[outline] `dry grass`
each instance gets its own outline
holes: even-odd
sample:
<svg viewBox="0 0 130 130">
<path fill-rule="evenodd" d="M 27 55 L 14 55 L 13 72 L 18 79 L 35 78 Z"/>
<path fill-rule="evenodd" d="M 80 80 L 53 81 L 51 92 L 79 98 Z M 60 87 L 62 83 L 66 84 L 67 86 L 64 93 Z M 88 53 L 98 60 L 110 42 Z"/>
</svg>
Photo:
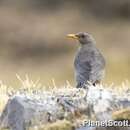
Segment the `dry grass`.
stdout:
<svg viewBox="0 0 130 130">
<path fill-rule="evenodd" d="M 113 119 L 116 120 L 122 120 L 120 121 L 125 120 L 130 120 L 130 108 L 124 108 L 126 109 L 119 110 L 113 113 Z"/>
<path fill-rule="evenodd" d="M 74 127 L 72 123 L 66 120 L 62 120 L 64 121 L 58 121 L 55 123 L 47 124 L 46 126 L 42 126 L 39 128 L 35 128 L 37 127 L 28 129 L 31 130 L 74 130 Z"/>
<path fill-rule="evenodd" d="M 0 83 L 0 111 L 1 113 L 3 109 L 8 100 L 7 91 L 7 86 L 6 85 L 2 83 L 2 80 Z"/>
</svg>

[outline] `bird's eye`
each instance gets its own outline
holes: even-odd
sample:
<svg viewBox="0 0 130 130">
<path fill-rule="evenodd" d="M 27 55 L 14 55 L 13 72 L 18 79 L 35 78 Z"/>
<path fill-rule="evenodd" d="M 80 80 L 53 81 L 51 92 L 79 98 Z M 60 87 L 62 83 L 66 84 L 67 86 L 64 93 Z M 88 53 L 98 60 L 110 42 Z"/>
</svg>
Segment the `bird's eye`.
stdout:
<svg viewBox="0 0 130 130">
<path fill-rule="evenodd" d="M 85 36 L 86 35 L 81 35 L 81 38 L 84 38 Z"/>
</svg>

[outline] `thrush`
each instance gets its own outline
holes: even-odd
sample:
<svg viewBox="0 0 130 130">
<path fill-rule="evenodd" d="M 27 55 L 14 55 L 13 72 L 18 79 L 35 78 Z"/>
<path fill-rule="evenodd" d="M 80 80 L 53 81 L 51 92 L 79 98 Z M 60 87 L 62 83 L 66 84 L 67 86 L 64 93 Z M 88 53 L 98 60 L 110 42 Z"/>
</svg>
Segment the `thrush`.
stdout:
<svg viewBox="0 0 130 130">
<path fill-rule="evenodd" d="M 66 35 L 70 38 L 72 38 L 78 40 L 80 44 L 80 46 L 76 55 L 75 58 L 74 62 L 75 74 L 77 84 L 76 87 L 79 88 L 84 88 L 89 83 L 93 84 L 94 86 L 99 83 L 100 83 L 104 76 L 105 64 L 105 60 L 103 56 L 99 50 L 96 46 L 95 44 L 96 44 L 95 40 L 91 34 L 84 32 L 80 32 L 76 34 L 70 34 Z"/>
</svg>

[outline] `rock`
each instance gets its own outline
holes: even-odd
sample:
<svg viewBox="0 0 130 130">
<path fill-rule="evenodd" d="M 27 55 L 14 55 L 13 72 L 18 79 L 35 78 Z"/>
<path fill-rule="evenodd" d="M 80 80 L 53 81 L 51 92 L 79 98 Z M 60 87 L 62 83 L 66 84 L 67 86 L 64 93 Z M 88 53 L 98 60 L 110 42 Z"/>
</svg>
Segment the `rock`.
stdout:
<svg viewBox="0 0 130 130">
<path fill-rule="evenodd" d="M 38 123 L 44 123 L 44 124 L 49 121 L 49 120 L 54 121 L 55 116 L 52 116 L 51 118 L 51 114 L 53 115 L 59 111 L 59 108 L 54 105 L 56 104 L 52 104 L 51 105 L 49 101 L 48 104 L 49 105 L 41 104 L 35 100 L 32 100 L 26 97 L 24 97 L 16 96 L 9 100 L 3 113 L 1 117 L 1 126 L 4 127 L 11 128 L 13 130 L 25 130 L 25 127 L 29 126 L 38 125 L 40 124 Z M 50 105 L 52 106 L 50 108 L 49 104 Z M 50 111 L 50 115 L 49 113 Z"/>
<path fill-rule="evenodd" d="M 113 95 L 112 94 L 110 91 L 102 88 L 98 88 L 93 86 L 91 86 L 88 91 L 87 95 L 86 99 L 87 97 L 87 104 L 88 102 L 89 106 L 93 106 L 91 108 L 91 111 L 92 109 L 95 116 L 96 120 L 108 120 L 112 119 L 112 118 L 111 114 L 112 116 L 113 105 L 115 104 Z"/>
</svg>

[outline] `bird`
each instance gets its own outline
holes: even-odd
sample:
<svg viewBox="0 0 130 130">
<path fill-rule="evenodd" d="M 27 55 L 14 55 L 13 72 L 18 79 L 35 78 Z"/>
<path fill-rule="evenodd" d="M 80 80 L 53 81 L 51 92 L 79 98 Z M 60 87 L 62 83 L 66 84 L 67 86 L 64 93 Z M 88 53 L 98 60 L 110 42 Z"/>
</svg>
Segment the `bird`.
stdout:
<svg viewBox="0 0 130 130">
<path fill-rule="evenodd" d="M 75 34 L 68 34 L 67 37 L 73 39 L 75 39 L 79 41 L 80 45 L 76 54 L 74 61 L 74 66 L 75 76 L 77 84 L 76 87 L 79 88 L 86 88 L 87 85 L 91 83 L 92 85 L 96 86 L 96 85 L 101 83 L 102 79 L 104 78 L 106 62 L 104 57 L 100 51 L 96 46 L 96 42 L 92 35 L 90 33 L 86 32 L 79 32 Z"/>
</svg>

